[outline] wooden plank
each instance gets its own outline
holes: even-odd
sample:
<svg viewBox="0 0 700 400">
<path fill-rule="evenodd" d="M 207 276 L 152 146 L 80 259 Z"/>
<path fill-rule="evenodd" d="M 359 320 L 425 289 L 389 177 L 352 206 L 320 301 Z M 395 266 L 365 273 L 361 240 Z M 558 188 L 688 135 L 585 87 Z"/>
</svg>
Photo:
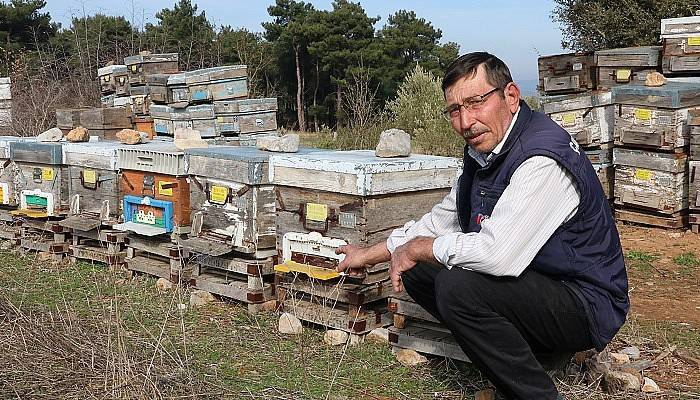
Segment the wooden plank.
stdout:
<svg viewBox="0 0 700 400">
<path fill-rule="evenodd" d="M 623 146 L 627 145 L 631 146 L 652 148 L 661 150 L 672 151 L 683 148 L 689 144 L 689 134 L 690 130 L 687 124 L 688 109 L 669 110 L 656 107 L 643 107 L 624 105 L 620 105 L 615 118 L 614 132 L 615 144 Z"/>
<path fill-rule="evenodd" d="M 402 329 L 398 329 L 394 327 L 389 327 L 389 342 L 395 347 L 411 349 L 423 353 L 441 357 L 445 357 L 466 362 L 470 361 L 456 342 L 451 334 L 442 332 L 424 324 L 411 324 Z"/>
<path fill-rule="evenodd" d="M 693 36 L 696 35 L 700 32 L 700 16 L 691 16 L 689 17 L 671 18 L 661 19 L 661 38 Z"/>
<path fill-rule="evenodd" d="M 440 321 L 437 319 L 422 307 L 416 303 L 411 299 L 408 300 L 396 298 L 392 294 L 389 299 L 388 307 L 392 313 L 401 315 L 415 319 L 440 324 Z"/>
<path fill-rule="evenodd" d="M 287 298 L 280 302 L 282 311 L 295 315 L 298 319 L 320 325 L 328 328 L 342 330 L 350 333 L 359 334 L 367 333 L 376 328 L 388 326 L 391 322 L 386 306 L 374 305 L 368 308 L 361 309 L 359 313 L 351 315 L 337 303 L 333 304 L 329 302 L 316 303 L 301 299 Z"/>
<path fill-rule="evenodd" d="M 374 284 L 358 284 L 352 283 L 352 279 L 344 278 L 337 279 L 327 283 L 320 281 L 300 278 L 295 280 L 292 274 L 286 274 L 282 279 L 277 281 L 278 287 L 284 288 L 289 292 L 302 292 L 312 296 L 346 304 L 356 306 L 360 306 L 380 300 L 387 299 L 392 292 L 392 288 L 391 283 L 388 278 L 388 272 L 381 274 L 384 279 Z"/>
<path fill-rule="evenodd" d="M 274 295 L 271 284 L 265 283 L 263 289 L 255 289 L 250 287 L 247 281 L 236 280 L 230 277 L 207 273 L 204 273 L 193 277 L 193 284 L 196 288 L 247 304 L 257 304 L 272 300 L 274 299 Z"/>
<path fill-rule="evenodd" d="M 619 104 L 656 108 L 677 109 L 694 107 L 700 105 L 700 84 L 694 83 L 667 82 L 664 86 L 654 87 L 635 85 L 619 86 L 612 88 L 612 102 Z"/>
<path fill-rule="evenodd" d="M 688 176 L 687 171 L 680 173 L 670 173 L 665 171 L 653 170 L 622 165 L 616 165 L 614 190 L 615 198 L 615 204 L 647 208 L 659 213 L 670 214 L 679 212 L 688 208 Z"/>
<path fill-rule="evenodd" d="M 573 53 L 539 57 L 538 62 L 539 83 L 538 90 L 548 94 L 584 92 L 596 88 L 595 77 L 595 66 L 593 52 L 587 53 Z"/>
<path fill-rule="evenodd" d="M 70 256 L 79 259 L 94 261 L 110 266 L 122 265 L 125 261 L 126 255 L 126 251 L 122 251 L 114 253 L 110 252 L 107 248 L 97 246 L 77 245 L 70 245 L 68 252 Z"/>
<path fill-rule="evenodd" d="M 650 213 L 646 213 L 637 209 L 619 208 L 615 208 L 615 214 L 616 220 L 638 224 L 671 229 L 677 229 L 686 227 L 688 224 L 688 213 L 679 213 L 669 216 L 663 216 Z"/>
<path fill-rule="evenodd" d="M 138 256 L 126 259 L 127 269 L 134 271 L 141 272 L 153 276 L 166 279 L 170 279 L 170 267 L 169 262 L 166 262 L 143 256 Z"/>
</svg>

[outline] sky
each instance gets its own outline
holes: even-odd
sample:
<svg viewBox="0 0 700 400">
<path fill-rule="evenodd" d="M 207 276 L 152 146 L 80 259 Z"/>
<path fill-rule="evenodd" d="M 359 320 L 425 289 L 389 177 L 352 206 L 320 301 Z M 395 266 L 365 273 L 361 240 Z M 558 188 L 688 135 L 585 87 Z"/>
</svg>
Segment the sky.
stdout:
<svg viewBox="0 0 700 400">
<path fill-rule="evenodd" d="M 537 78 L 537 56 L 563 53 L 561 46 L 561 33 L 557 24 L 551 21 L 550 15 L 554 5 L 553 1 L 537 0 L 440 0 L 436 1 L 416 0 L 360 0 L 368 15 L 381 18 L 376 27 L 381 28 L 386 22 L 388 16 L 401 9 L 416 11 L 417 16 L 431 22 L 435 28 L 441 29 L 443 34 L 442 42 L 452 41 L 460 44 L 460 53 L 482 50 L 495 54 L 509 65 L 515 81 L 520 84 L 526 94 L 533 93 Z M 45 8 L 51 15 L 53 20 L 61 23 L 63 27 L 68 27 L 72 16 L 92 15 L 98 13 L 123 16 L 138 26 L 156 22 L 155 13 L 163 8 L 171 8 L 177 0 L 48 0 Z M 259 32 L 263 30 L 261 22 L 271 20 L 266 8 L 275 0 L 193 0 L 200 10 L 205 11 L 208 19 L 216 26 L 229 25 Z M 332 0 L 310 0 L 317 9 L 331 9 Z"/>
</svg>

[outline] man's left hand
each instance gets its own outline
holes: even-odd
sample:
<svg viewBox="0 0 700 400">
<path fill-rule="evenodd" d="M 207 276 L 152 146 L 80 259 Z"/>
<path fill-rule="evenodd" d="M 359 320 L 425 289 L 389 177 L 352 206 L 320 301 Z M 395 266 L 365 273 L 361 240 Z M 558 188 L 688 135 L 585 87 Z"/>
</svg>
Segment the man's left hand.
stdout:
<svg viewBox="0 0 700 400">
<path fill-rule="evenodd" d="M 394 291 L 399 292 L 403 290 L 403 285 L 401 279 L 402 273 L 411 269 L 419 262 L 426 262 L 435 263 L 436 261 L 433 252 L 433 246 L 434 238 L 430 237 L 416 237 L 395 249 L 391 257 L 390 277 Z"/>
</svg>

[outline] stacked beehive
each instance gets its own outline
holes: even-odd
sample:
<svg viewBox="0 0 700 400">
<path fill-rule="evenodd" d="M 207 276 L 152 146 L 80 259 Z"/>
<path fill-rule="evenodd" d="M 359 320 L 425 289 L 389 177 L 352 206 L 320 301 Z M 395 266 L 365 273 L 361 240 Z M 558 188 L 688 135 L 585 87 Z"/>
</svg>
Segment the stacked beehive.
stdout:
<svg viewBox="0 0 700 400">
<path fill-rule="evenodd" d="M 21 237 L 20 224 L 11 214 L 11 211 L 17 208 L 20 203 L 19 194 L 16 189 L 16 181 L 18 170 L 16 164 L 12 162 L 10 155 L 10 143 L 17 141 L 33 141 L 35 138 L 25 138 L 13 136 L 2 136 L 0 139 L 0 238 L 9 240 L 18 245 Z"/>
<path fill-rule="evenodd" d="M 11 81 L 10 77 L 0 77 L 0 135 L 10 134 L 10 128 L 12 120 Z"/>
<path fill-rule="evenodd" d="M 448 193 L 459 172 L 459 160 L 436 156 L 414 155 L 406 158 L 388 159 L 377 158 L 372 151 L 320 151 L 303 155 L 275 155 L 270 158 L 270 175 L 276 191 L 277 211 L 277 247 L 281 263 L 276 266 L 277 297 L 282 308 L 303 320 L 355 334 L 362 334 L 376 327 L 390 324 L 390 317 L 387 301 L 392 291 L 388 276 L 388 262 L 370 268 L 363 277 L 340 276 L 334 269 L 343 257 L 335 254 L 335 248 L 346 243 L 368 246 L 386 240 L 392 229 L 411 219 L 417 220 Z"/>
</svg>

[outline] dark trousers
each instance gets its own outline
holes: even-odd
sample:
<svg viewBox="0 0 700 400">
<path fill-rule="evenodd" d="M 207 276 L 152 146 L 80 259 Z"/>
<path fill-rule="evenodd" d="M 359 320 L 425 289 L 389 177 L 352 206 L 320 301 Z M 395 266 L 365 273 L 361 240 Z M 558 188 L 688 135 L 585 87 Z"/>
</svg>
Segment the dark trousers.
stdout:
<svg viewBox="0 0 700 400">
<path fill-rule="evenodd" d="M 508 399 L 557 399 L 557 390 L 552 380 L 538 360 L 536 354 L 550 355 L 560 353 L 571 353 L 593 347 L 588 330 L 588 321 L 582 306 L 575 294 L 560 281 L 528 269 L 519 277 L 496 277 L 460 268 L 447 269 L 443 266 L 420 263 L 402 275 L 403 286 L 411 297 L 450 329 L 460 346 L 475 366 L 481 370 L 496 387 L 499 392 Z"/>
</svg>

